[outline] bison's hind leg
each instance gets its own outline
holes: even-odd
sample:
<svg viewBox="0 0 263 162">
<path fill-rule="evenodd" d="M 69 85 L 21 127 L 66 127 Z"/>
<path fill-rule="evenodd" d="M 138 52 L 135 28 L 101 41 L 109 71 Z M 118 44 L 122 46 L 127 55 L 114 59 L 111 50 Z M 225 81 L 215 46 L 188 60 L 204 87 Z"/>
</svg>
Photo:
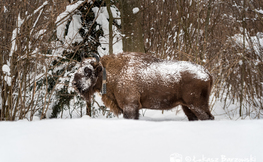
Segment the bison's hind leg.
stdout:
<svg viewBox="0 0 263 162">
<path fill-rule="evenodd" d="M 205 109 L 206 112 L 209 117 L 210 120 L 214 120 L 214 116 L 212 115 L 208 105 L 207 105 Z"/>
<path fill-rule="evenodd" d="M 194 98 L 192 103 L 188 104 L 189 109 L 194 113 L 199 120 L 213 120 L 214 118 L 210 111 L 209 106 L 209 98 L 207 97 L 199 96 L 201 97 Z"/>
<path fill-rule="evenodd" d="M 203 120 L 213 120 L 214 118 L 214 117 L 210 112 L 209 107 L 204 105 L 200 106 L 202 105 L 195 106 L 191 105 L 190 108 L 191 111 L 196 115 L 198 119 Z"/>
<path fill-rule="evenodd" d="M 193 121 L 198 120 L 197 116 L 186 106 L 183 106 L 182 104 L 182 108 L 184 112 L 188 118 L 189 121 Z"/>
<path fill-rule="evenodd" d="M 196 89 L 196 91 L 185 93 L 185 96 L 183 96 L 184 105 L 183 109 L 189 120 L 190 120 L 194 119 L 193 114 L 200 120 L 213 120 L 214 118 L 209 109 L 209 94 L 208 90 L 205 89 L 205 90 Z"/>
</svg>

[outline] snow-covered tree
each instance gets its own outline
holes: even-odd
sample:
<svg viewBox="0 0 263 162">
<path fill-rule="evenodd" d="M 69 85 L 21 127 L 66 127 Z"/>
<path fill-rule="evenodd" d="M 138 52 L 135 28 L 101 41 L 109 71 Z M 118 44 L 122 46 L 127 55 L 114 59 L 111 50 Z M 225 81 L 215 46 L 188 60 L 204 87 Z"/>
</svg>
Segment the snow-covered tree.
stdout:
<svg viewBox="0 0 263 162">
<path fill-rule="evenodd" d="M 92 0 L 80 1 L 75 1 L 70 4 L 66 1 L 55 0 L 53 1 L 39 1 L 33 0 L 26 2 L 22 1 L 12 3 L 13 5 L 1 1 L 1 22 L 0 35 L 1 40 L 0 73 L 1 89 L 0 104 L 0 120 L 10 120 L 25 119 L 32 120 L 37 116 L 41 118 L 50 117 L 71 117 L 75 116 L 80 117 L 86 113 L 86 103 L 78 96 L 74 94 L 71 84 L 75 70 L 80 66 L 80 62 L 83 57 L 88 57 L 90 53 L 98 53 L 101 55 L 108 53 L 108 15 L 105 3 L 101 0 L 91 1 Z M 114 41 L 114 45 L 120 52 L 122 48 L 120 39 L 121 37 L 116 26 L 113 26 Z M 119 17 L 120 14 L 115 6 L 110 6 L 114 17 Z M 120 20 L 115 21 L 120 25 Z M 92 107 L 97 112 L 102 110 L 96 110 Z"/>
<path fill-rule="evenodd" d="M 109 42 L 109 15 L 107 11 L 105 2 L 101 0 L 94 1 L 77 1 L 77 2 L 67 6 L 65 11 L 58 16 L 56 22 L 57 26 L 56 31 L 56 49 L 52 49 L 52 55 L 60 55 L 52 63 L 53 68 L 48 72 L 51 74 L 48 78 L 49 87 L 50 91 L 48 92 L 54 91 L 56 97 L 55 98 L 51 108 L 52 112 L 50 117 L 63 117 L 63 110 L 67 110 L 66 112 L 70 114 L 69 116 L 72 117 L 72 115 L 79 116 L 86 114 L 90 116 L 95 116 L 105 110 L 104 106 L 99 105 L 99 109 L 94 108 L 96 101 L 88 102 L 85 105 L 85 101 L 75 94 L 71 84 L 76 70 L 78 69 L 83 58 L 92 56 L 92 53 L 103 55 L 108 53 L 109 49 L 108 40 Z M 116 38 L 117 30 L 116 26 L 112 26 L 115 35 L 113 40 L 116 47 L 119 43 L 120 38 Z M 110 6 L 111 11 L 115 17 L 118 17 L 118 11 L 116 7 Z M 97 103 L 95 107 L 98 107 Z"/>
<path fill-rule="evenodd" d="M 60 14 L 57 18 L 56 22 L 57 26 L 56 31 L 56 35 L 57 39 L 55 40 L 57 49 L 52 49 L 52 55 L 60 55 L 52 61 L 53 68 L 49 70 L 50 76 L 48 77 L 49 93 L 54 93 L 51 91 L 54 91 L 55 98 L 53 100 L 51 110 L 52 110 L 50 118 L 61 116 L 63 118 L 63 110 L 68 110 L 69 114 L 64 114 L 72 117 L 72 110 L 79 112 L 80 117 L 83 114 L 87 114 L 91 115 L 90 109 L 85 109 L 86 105 L 80 97 L 75 95 L 74 90 L 72 87 L 71 82 L 73 80 L 74 74 L 80 65 L 82 58 L 92 56 L 88 54 L 94 53 L 98 53 L 97 49 L 100 44 L 99 39 L 103 34 L 101 27 L 97 23 L 92 8 L 95 7 L 99 7 L 102 3 L 102 1 L 97 1 L 94 3 L 91 1 L 79 1 L 67 6 L 65 11 Z"/>
</svg>

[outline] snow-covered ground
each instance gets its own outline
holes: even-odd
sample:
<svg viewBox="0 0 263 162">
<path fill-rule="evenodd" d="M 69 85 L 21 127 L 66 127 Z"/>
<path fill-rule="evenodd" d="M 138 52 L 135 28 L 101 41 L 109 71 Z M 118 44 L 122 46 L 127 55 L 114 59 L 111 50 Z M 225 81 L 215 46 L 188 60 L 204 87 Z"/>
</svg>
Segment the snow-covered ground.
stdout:
<svg viewBox="0 0 263 162">
<path fill-rule="evenodd" d="M 61 119 L 34 121 L 0 122 L 0 161 L 5 162 L 106 162 L 196 162 L 263 162 L 263 151 L 263 120 L 237 120 L 239 121 L 224 120 L 188 122 L 181 111 L 175 117 L 176 110 L 162 113 L 159 111 L 149 111 L 147 110 L 140 120 L 126 120 L 121 117 L 112 119 L 92 119 L 86 116 L 79 119 Z"/>
</svg>

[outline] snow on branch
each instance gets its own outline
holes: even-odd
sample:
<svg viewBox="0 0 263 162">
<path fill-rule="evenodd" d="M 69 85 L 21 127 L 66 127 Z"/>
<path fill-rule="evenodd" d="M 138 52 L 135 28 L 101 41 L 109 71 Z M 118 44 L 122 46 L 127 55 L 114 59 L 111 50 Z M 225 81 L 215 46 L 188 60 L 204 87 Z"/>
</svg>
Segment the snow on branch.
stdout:
<svg viewBox="0 0 263 162">
<path fill-rule="evenodd" d="M 20 29 L 23 23 L 39 11 L 41 10 L 41 13 L 39 15 L 30 33 L 31 35 L 32 33 L 32 32 L 35 26 L 39 19 L 39 16 L 40 16 L 42 12 L 44 7 L 48 4 L 48 1 L 45 1 L 42 5 L 35 10 L 34 10 L 33 14 L 28 15 L 25 19 L 21 19 L 20 14 L 20 12 L 18 15 L 16 27 L 13 31 L 12 33 L 11 44 L 11 49 L 9 54 L 10 58 L 11 58 L 13 54 L 16 50 L 17 49 L 16 42 L 17 35 L 20 33 Z"/>
<path fill-rule="evenodd" d="M 57 18 L 55 23 L 57 24 L 57 38 L 62 41 L 66 40 L 65 39 L 65 32 L 66 26 L 68 22 L 68 20 L 72 14 L 76 11 L 79 6 L 85 3 L 85 2 L 89 3 L 93 2 L 90 0 L 87 0 L 83 1 L 79 1 L 71 5 L 69 5 L 67 6 L 65 11 L 60 14 Z M 74 39 L 72 38 L 77 37 L 77 41 L 81 41 L 82 39 L 80 35 L 77 35 L 79 30 L 81 27 L 81 16 L 79 15 L 73 15 L 72 18 L 72 22 L 71 20 L 70 26 L 69 28 L 73 29 L 69 31 L 68 32 L 69 39 Z"/>
</svg>

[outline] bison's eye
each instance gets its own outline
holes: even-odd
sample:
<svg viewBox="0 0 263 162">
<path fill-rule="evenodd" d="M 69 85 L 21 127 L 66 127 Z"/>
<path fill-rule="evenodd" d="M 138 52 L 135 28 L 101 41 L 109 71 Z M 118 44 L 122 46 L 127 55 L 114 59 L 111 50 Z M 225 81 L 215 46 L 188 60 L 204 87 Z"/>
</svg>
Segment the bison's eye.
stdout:
<svg viewBox="0 0 263 162">
<path fill-rule="evenodd" d="M 86 68 L 85 66 L 84 71 L 86 77 L 90 77 L 92 73 L 92 70 L 87 67 Z"/>
</svg>

